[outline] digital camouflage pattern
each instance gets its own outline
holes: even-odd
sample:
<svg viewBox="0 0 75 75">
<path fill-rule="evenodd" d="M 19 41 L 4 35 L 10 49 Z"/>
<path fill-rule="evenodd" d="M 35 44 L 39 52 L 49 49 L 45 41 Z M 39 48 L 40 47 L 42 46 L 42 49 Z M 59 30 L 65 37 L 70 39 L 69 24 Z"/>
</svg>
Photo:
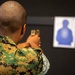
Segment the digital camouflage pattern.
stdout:
<svg viewBox="0 0 75 75">
<path fill-rule="evenodd" d="M 33 49 L 29 47 L 28 48 L 24 48 L 18 49 L 17 46 L 9 37 L 5 36 L 0 36 L 0 75 L 38 75 L 42 70 L 43 62 L 42 58 L 41 54 L 42 56 L 41 50 L 37 49 Z"/>
</svg>

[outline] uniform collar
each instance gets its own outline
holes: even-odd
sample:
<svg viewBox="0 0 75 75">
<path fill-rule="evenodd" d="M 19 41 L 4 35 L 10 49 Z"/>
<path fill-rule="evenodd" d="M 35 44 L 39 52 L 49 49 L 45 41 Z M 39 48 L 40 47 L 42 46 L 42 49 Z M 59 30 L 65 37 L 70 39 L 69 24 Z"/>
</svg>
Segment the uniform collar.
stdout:
<svg viewBox="0 0 75 75">
<path fill-rule="evenodd" d="M 13 45 L 14 47 L 16 44 L 10 37 L 6 36 L 0 36 L 0 42 Z"/>
</svg>

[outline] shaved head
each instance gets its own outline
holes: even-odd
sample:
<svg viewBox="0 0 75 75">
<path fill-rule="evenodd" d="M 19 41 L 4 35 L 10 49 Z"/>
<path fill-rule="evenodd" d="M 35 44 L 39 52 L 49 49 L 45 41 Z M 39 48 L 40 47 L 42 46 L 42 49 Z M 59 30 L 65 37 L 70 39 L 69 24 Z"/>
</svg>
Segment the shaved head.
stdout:
<svg viewBox="0 0 75 75">
<path fill-rule="evenodd" d="M 25 24 L 26 24 L 26 18 L 27 14 L 26 16 L 26 11 L 18 2 L 14 1 L 8 1 L 4 3 L 0 6 L 0 29 L 4 30 L 8 30 L 12 33 L 16 32 L 19 28 L 21 26 Z"/>
</svg>

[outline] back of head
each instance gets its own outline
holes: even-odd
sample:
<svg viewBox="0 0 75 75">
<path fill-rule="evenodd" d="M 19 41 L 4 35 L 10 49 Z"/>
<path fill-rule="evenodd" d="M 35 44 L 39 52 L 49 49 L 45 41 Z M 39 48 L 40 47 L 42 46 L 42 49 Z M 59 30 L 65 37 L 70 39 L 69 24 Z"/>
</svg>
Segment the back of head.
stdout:
<svg viewBox="0 0 75 75">
<path fill-rule="evenodd" d="M 0 30 L 10 31 L 12 33 L 16 32 L 20 27 L 21 26 L 25 24 L 26 22 L 26 11 L 25 10 L 18 2 L 14 1 L 6 1 L 8 2 L 4 2 L 0 7 Z"/>
</svg>

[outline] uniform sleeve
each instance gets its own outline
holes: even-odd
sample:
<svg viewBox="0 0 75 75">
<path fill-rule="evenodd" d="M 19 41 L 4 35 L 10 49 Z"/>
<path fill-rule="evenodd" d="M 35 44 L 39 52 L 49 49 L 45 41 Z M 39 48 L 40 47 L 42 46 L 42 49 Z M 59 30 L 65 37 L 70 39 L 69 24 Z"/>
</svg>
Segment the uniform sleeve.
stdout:
<svg viewBox="0 0 75 75">
<path fill-rule="evenodd" d="M 17 69 L 16 67 L 17 74 L 21 74 L 30 75 L 37 75 L 42 71 L 43 63 L 42 54 L 41 50 L 37 49 L 33 49 L 29 47 L 30 48 L 24 48 L 17 50 L 16 55 L 15 53 L 15 57 L 17 61 Z"/>
<path fill-rule="evenodd" d="M 43 62 L 43 68 L 39 75 L 45 75 L 48 71 L 50 68 L 50 63 L 46 56 L 44 55 L 46 54 L 42 54 Z"/>
</svg>

